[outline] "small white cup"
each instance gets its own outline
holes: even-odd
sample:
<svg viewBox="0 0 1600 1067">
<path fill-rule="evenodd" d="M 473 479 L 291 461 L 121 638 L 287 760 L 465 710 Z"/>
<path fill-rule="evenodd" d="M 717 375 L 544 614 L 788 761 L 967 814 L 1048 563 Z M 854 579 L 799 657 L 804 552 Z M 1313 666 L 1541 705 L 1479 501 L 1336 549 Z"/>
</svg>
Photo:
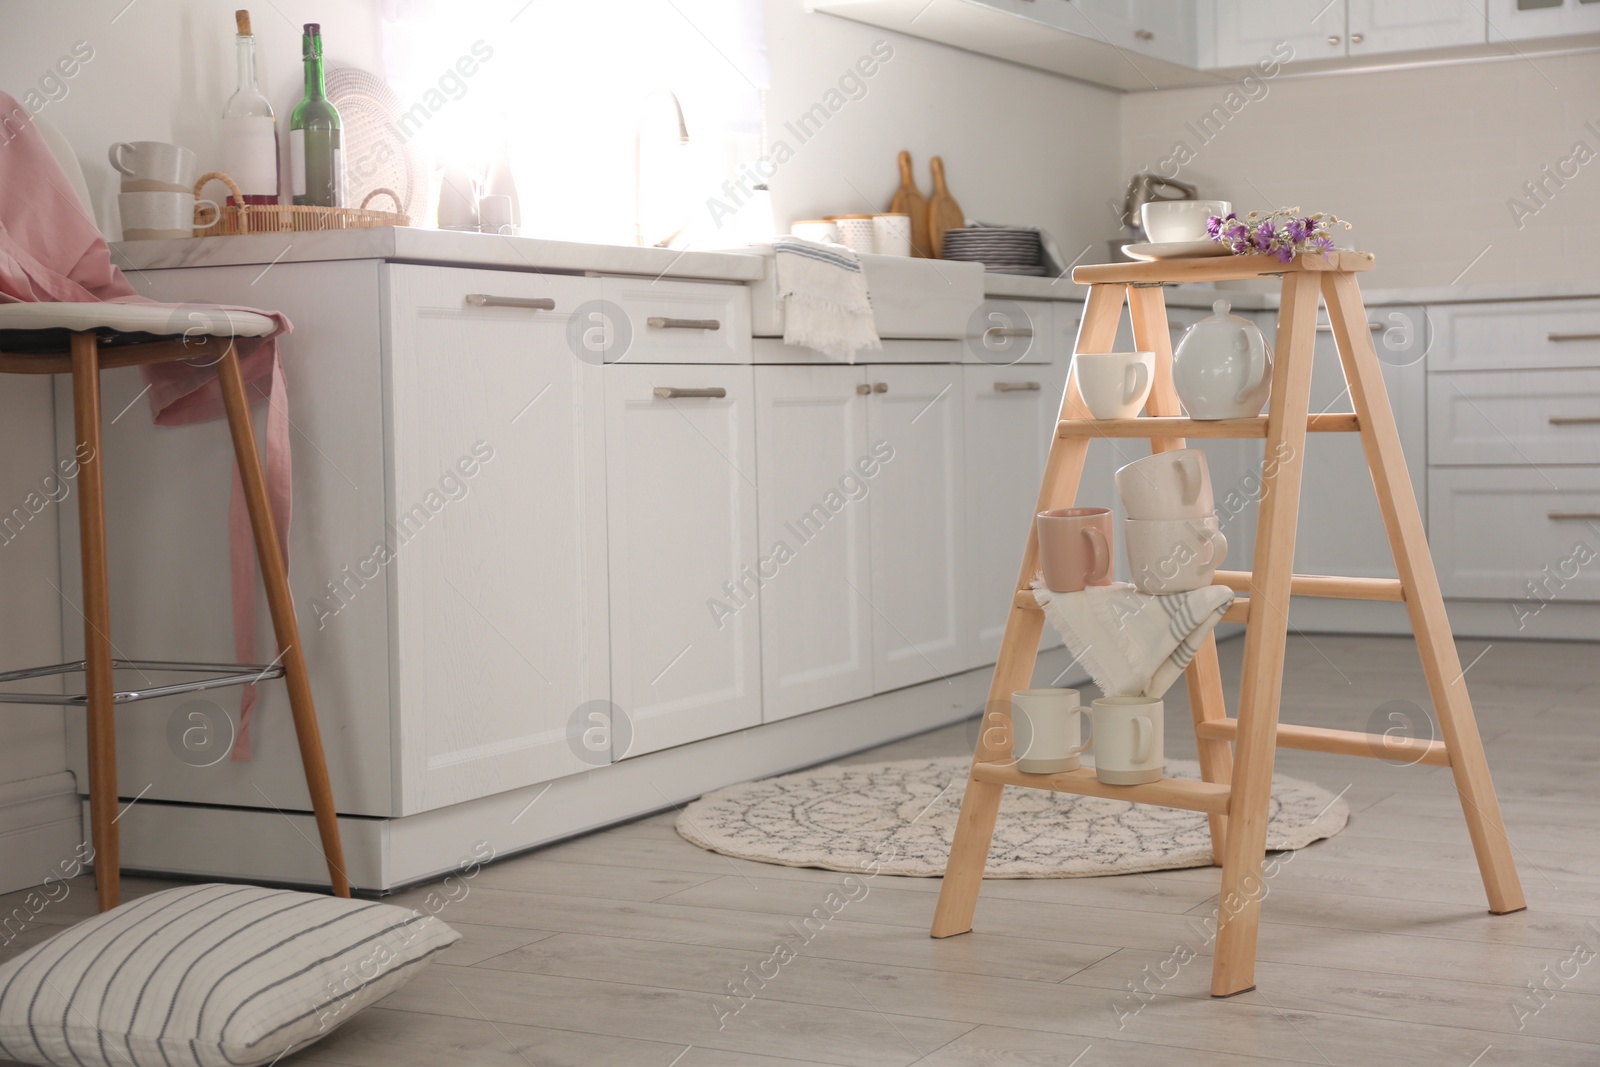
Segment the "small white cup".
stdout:
<svg viewBox="0 0 1600 1067">
<path fill-rule="evenodd" d="M 479 227 L 482 232 L 507 235 L 514 234 L 516 230 L 512 208 L 512 197 L 503 195 L 487 195 L 480 197 L 478 202 L 479 216 Z"/>
<path fill-rule="evenodd" d="M 1111 353 L 1078 353 L 1073 356 L 1075 378 L 1080 395 L 1095 419 L 1134 418 L 1140 413 L 1150 392 L 1153 380 L 1154 354 L 1149 352 L 1115 352 Z"/>
<path fill-rule="evenodd" d="M 1214 498 L 1205 454 L 1197 448 L 1183 448 L 1154 454 L 1123 466 L 1115 473 L 1115 484 L 1129 518 L 1144 520 L 1201 519 L 1214 514 Z"/>
<path fill-rule="evenodd" d="M 1207 224 L 1209 216 L 1226 216 L 1232 209 L 1231 202 L 1216 200 L 1173 200 L 1145 203 L 1141 208 L 1141 222 L 1149 242 L 1156 244 L 1202 241 L 1208 239 Z"/>
<path fill-rule="evenodd" d="M 791 235 L 806 240 L 824 243 L 841 244 L 839 228 L 832 220 L 803 220 L 794 223 L 791 227 Z"/>
<path fill-rule="evenodd" d="M 125 182 L 157 182 L 165 185 L 193 189 L 197 163 L 195 154 L 189 149 L 174 144 L 150 141 L 113 143 L 108 152 L 108 158 L 114 169 L 124 176 Z"/>
<path fill-rule="evenodd" d="M 1087 742 L 1080 743 L 1079 715 L 1089 715 L 1089 709 L 1079 705 L 1078 690 L 1066 688 L 1041 688 L 1016 691 L 1012 694 L 1013 755 L 1018 769 L 1024 773 L 1050 774 L 1076 769 L 1080 766 L 1079 756 L 1088 746 Z"/>
<path fill-rule="evenodd" d="M 1096 778 L 1102 782 L 1114 785 L 1134 785 L 1159 781 L 1164 775 L 1164 707 L 1161 699 L 1142 696 L 1101 697 L 1092 702 L 1092 732 Z"/>
<path fill-rule="evenodd" d="M 911 219 L 909 215 L 885 213 L 873 215 L 874 243 L 876 252 L 882 255 L 911 256 Z"/>
<path fill-rule="evenodd" d="M 1171 595 L 1209 586 L 1226 555 L 1228 542 L 1220 530 L 1219 520 L 1214 515 L 1201 519 L 1161 520 L 1127 519 L 1124 524 L 1124 537 L 1128 562 L 1134 586 L 1140 592 L 1152 595 Z"/>
<path fill-rule="evenodd" d="M 870 215 L 865 217 L 841 217 L 834 220 L 838 228 L 841 243 L 859 253 L 871 254 L 876 252 L 874 221 Z"/>
<path fill-rule="evenodd" d="M 197 200 L 191 192 L 125 192 L 117 197 L 124 240 L 149 240 L 193 237 L 195 230 L 212 226 L 220 216 L 219 206 L 211 200 Z"/>
</svg>

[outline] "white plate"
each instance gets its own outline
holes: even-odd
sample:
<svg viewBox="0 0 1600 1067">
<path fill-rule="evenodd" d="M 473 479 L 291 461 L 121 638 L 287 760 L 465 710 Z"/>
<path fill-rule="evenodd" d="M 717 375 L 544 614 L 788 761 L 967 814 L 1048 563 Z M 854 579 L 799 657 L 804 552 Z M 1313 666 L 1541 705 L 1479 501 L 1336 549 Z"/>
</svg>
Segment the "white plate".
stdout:
<svg viewBox="0 0 1600 1067">
<path fill-rule="evenodd" d="M 339 110 L 344 134 L 343 153 L 346 172 L 348 207 L 356 207 L 376 188 L 389 188 L 399 196 L 399 210 L 411 217 L 415 225 L 427 199 L 427 170 L 398 123 L 402 110 L 401 100 L 379 77 L 355 68 L 330 68 L 326 75 L 327 96 Z M 394 209 L 385 195 L 374 200 L 370 206 L 383 211 Z"/>
<path fill-rule="evenodd" d="M 1231 255 L 1231 251 L 1225 246 L 1207 239 L 1198 241 L 1159 243 L 1139 243 L 1124 245 L 1121 250 L 1133 259 L 1147 261 L 1182 258 L 1210 257 Z"/>
</svg>

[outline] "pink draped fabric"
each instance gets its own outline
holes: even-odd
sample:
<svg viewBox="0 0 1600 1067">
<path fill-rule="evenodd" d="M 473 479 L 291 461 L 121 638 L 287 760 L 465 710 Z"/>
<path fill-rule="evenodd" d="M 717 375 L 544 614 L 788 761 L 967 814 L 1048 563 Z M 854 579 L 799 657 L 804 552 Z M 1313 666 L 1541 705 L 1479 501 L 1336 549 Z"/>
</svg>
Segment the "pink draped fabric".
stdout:
<svg viewBox="0 0 1600 1067">
<path fill-rule="evenodd" d="M 0 302 L 107 302 L 134 303 L 173 308 L 172 332 L 178 333 L 211 320 L 212 305 L 161 305 L 140 296 L 111 261 L 109 247 L 44 140 L 16 99 L 0 91 Z M 275 339 L 292 328 L 280 313 L 257 311 L 276 320 L 277 328 L 269 337 L 236 339 L 247 394 L 254 400 L 267 399 L 266 465 L 269 491 L 282 548 L 286 557 L 291 514 L 289 425 L 283 376 Z M 186 425 L 225 417 L 214 357 L 144 366 L 153 418 L 158 425 Z M 256 559 L 242 488 L 236 467 L 230 506 L 230 546 L 235 652 L 240 663 L 256 662 Z M 256 701 L 254 686 L 248 686 L 241 697 L 240 727 L 232 755 L 235 760 L 250 759 L 250 722 Z"/>
</svg>

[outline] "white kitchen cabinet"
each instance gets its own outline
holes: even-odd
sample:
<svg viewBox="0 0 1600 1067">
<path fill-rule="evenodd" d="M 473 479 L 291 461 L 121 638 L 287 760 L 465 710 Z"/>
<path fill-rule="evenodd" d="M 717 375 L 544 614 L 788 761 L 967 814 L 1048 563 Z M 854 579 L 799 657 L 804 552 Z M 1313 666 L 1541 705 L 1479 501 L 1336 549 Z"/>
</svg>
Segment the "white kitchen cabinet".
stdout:
<svg viewBox="0 0 1600 1067">
<path fill-rule="evenodd" d="M 1346 0 L 1217 0 L 1215 16 L 1215 60 L 1218 67 L 1251 67 L 1262 61 L 1295 62 L 1345 57 Z M 1283 56 L 1281 45 L 1286 43 L 1293 56 Z"/>
<path fill-rule="evenodd" d="M 1359 435 L 1344 433 L 1309 433 L 1303 471 L 1295 561 L 1295 573 L 1371 577 L 1397 576 Z M 1425 513 L 1427 441 L 1426 380 L 1423 356 L 1427 347 L 1427 322 L 1421 306 L 1369 307 L 1368 313 L 1372 339 L 1383 365 L 1383 375 L 1415 493 Z M 1353 410 L 1331 332 L 1317 332 L 1310 408 L 1313 413 Z"/>
<path fill-rule="evenodd" d="M 1196 24 L 1197 6 L 1190 0 L 1073 0 L 1069 7 L 1075 10 L 1082 25 L 1077 27 L 1078 32 L 1132 52 L 1191 66 L 1196 66 Z"/>
<path fill-rule="evenodd" d="M 868 600 L 874 615 L 874 690 L 881 692 L 974 667 L 980 662 L 969 636 L 966 569 L 964 487 L 964 442 L 960 365 L 882 365 L 869 368 L 868 436 L 874 448 L 883 450 L 883 466 L 871 490 L 871 589 L 859 591 Z"/>
<path fill-rule="evenodd" d="M 772 563 L 759 579 L 764 720 L 769 722 L 870 696 L 874 690 L 872 579 L 869 511 L 883 475 L 882 460 L 874 455 L 868 432 L 868 373 L 879 367 L 831 366 L 766 366 L 755 368 L 759 550 Z M 741 616 L 756 614 L 753 607 L 741 610 Z"/>
<path fill-rule="evenodd" d="M 423 811 L 547 780 L 608 761 L 606 754 L 582 753 L 569 742 L 569 723 L 582 706 L 607 695 L 602 367 L 574 358 L 565 341 L 570 311 L 593 296 L 593 278 L 390 264 L 383 269 L 388 311 L 391 474 L 389 514 L 395 692 L 398 711 L 400 814 Z M 550 304 L 474 307 L 468 296 Z"/>
<path fill-rule="evenodd" d="M 974 365 L 962 367 L 966 452 L 965 472 L 970 620 L 969 638 L 981 662 L 996 660 L 1011 604 L 1030 519 L 1037 499 L 1065 382 L 1064 363 L 1003 368 Z M 1061 643 L 1052 628 L 1046 625 L 1041 647 L 1050 648 Z"/>
<path fill-rule="evenodd" d="M 1348 0 L 1348 51 L 1351 56 L 1484 44 L 1488 33 L 1484 9 L 1477 0 L 1407 0 L 1404 4 L 1389 0 Z"/>
<path fill-rule="evenodd" d="M 764 564 L 757 550 L 755 408 L 753 369 L 748 366 L 623 365 L 605 367 L 607 528 L 609 537 L 612 701 L 627 726 L 612 724 L 613 757 L 635 756 L 761 723 L 759 613 L 751 602 Z"/>
<path fill-rule="evenodd" d="M 1595 0 L 1487 0 L 1487 16 L 1490 43 L 1559 37 L 1600 32 L 1600 3 Z"/>
</svg>

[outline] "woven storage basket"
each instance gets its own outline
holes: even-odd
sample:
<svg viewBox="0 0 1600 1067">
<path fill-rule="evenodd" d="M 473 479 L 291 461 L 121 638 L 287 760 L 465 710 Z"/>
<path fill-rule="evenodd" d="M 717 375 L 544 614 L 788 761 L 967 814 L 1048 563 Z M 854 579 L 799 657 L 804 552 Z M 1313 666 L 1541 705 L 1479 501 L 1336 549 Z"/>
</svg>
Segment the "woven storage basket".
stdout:
<svg viewBox="0 0 1600 1067">
<path fill-rule="evenodd" d="M 205 185 L 214 180 L 224 182 L 236 202 L 220 206 L 220 217 L 213 225 L 192 231 L 197 237 L 296 232 L 309 232 L 411 225 L 409 217 L 401 211 L 384 211 L 367 207 L 373 198 L 381 194 L 388 196 L 398 209 L 401 203 L 399 196 L 388 188 L 373 189 L 357 208 L 336 208 L 312 206 L 254 205 L 243 203 L 243 194 L 231 177 L 221 172 L 207 172 L 196 182 L 195 195 L 198 200 Z"/>
</svg>

